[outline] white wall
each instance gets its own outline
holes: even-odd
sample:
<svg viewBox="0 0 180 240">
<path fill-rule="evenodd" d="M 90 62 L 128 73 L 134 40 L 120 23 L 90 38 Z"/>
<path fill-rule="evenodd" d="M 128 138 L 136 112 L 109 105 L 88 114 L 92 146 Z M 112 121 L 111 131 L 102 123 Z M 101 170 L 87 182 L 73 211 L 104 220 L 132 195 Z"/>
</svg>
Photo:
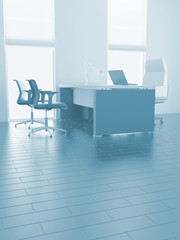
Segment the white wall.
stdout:
<svg viewBox="0 0 180 240">
<path fill-rule="evenodd" d="M 90 84 L 103 84 L 107 82 L 107 74 L 106 76 L 107 68 L 107 0 L 55 0 L 55 28 L 56 50 L 55 54 L 56 58 L 56 82 L 57 86 L 60 84 L 84 84 L 85 79 L 84 66 L 82 62 L 87 61 L 89 62 L 99 69 L 103 71 L 103 76 L 98 80 L 96 78 L 94 83 L 92 78 Z"/>
<path fill-rule="evenodd" d="M 156 108 L 156 113 L 180 113 L 180 29 L 179 25 L 180 21 L 180 0 L 148 0 L 147 11 L 147 58 L 164 58 L 167 63 L 169 90 L 169 96 L 167 102 L 163 104 L 159 104 Z"/>
<path fill-rule="evenodd" d="M 3 0 L 0 0 L 0 122 L 5 122 L 8 120 L 7 107 L 7 99 L 6 76 L 5 56 L 5 51 L 4 38 L 4 34 L 3 17 Z"/>
</svg>

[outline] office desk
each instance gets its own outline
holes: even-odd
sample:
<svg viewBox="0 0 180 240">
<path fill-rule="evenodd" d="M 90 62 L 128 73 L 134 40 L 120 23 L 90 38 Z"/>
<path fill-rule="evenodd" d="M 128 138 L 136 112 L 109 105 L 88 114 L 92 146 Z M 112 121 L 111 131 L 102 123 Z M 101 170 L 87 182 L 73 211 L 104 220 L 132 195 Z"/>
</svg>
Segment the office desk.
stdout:
<svg viewBox="0 0 180 240">
<path fill-rule="evenodd" d="M 154 116 L 155 94 L 155 89 L 148 89 L 141 86 L 100 86 L 96 87 L 90 86 L 68 86 L 60 85 L 60 101 L 67 103 L 69 107 L 69 111 L 63 111 L 61 114 L 61 119 L 70 120 L 79 120 L 83 118 L 87 118 L 92 121 L 93 127 L 93 135 L 103 135 L 124 133 L 154 131 Z M 88 110 L 88 117 L 86 112 L 84 109 Z"/>
</svg>

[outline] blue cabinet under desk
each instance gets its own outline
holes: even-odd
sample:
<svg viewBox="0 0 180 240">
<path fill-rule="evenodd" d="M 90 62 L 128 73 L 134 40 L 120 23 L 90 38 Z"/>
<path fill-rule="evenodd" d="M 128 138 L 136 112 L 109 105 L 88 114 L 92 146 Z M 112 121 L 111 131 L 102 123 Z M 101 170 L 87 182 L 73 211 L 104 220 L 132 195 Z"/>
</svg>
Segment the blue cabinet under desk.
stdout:
<svg viewBox="0 0 180 240">
<path fill-rule="evenodd" d="M 90 87 L 66 87 L 60 86 L 60 100 L 68 104 L 69 110 L 61 113 L 61 119 L 71 120 L 79 120 L 83 118 L 89 118 L 84 116 L 89 114 L 84 112 L 83 107 L 90 109 L 90 118 L 92 119 L 93 129 L 93 136 L 100 135 L 117 134 L 124 133 L 139 132 L 154 131 L 154 117 L 155 95 L 155 89 L 135 88 L 116 87 L 111 88 L 97 87 L 96 88 Z"/>
</svg>

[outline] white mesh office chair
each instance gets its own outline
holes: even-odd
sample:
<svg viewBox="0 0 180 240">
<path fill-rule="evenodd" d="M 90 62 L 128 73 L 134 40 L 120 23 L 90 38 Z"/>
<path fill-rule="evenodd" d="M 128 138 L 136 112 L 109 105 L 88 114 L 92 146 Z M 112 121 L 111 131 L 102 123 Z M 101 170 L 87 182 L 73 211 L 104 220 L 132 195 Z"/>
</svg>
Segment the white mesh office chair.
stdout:
<svg viewBox="0 0 180 240">
<path fill-rule="evenodd" d="M 163 103 L 167 100 L 168 96 L 168 92 L 167 75 L 167 69 L 165 61 L 162 59 L 149 59 L 151 60 L 147 60 L 145 66 L 145 73 L 143 81 L 143 86 L 155 88 L 155 104 L 158 104 Z M 160 120 L 161 125 L 163 122 L 163 118 L 161 117 L 156 117 L 154 118 Z"/>
</svg>

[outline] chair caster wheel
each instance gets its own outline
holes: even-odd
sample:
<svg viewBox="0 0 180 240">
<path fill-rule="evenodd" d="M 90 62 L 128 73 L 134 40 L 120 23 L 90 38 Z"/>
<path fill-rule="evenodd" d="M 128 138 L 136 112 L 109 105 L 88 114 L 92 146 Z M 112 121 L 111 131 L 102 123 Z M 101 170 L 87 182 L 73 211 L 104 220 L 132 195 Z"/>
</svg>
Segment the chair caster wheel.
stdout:
<svg viewBox="0 0 180 240">
<path fill-rule="evenodd" d="M 160 120 L 160 121 L 161 126 L 164 122 L 163 120 Z"/>
</svg>

